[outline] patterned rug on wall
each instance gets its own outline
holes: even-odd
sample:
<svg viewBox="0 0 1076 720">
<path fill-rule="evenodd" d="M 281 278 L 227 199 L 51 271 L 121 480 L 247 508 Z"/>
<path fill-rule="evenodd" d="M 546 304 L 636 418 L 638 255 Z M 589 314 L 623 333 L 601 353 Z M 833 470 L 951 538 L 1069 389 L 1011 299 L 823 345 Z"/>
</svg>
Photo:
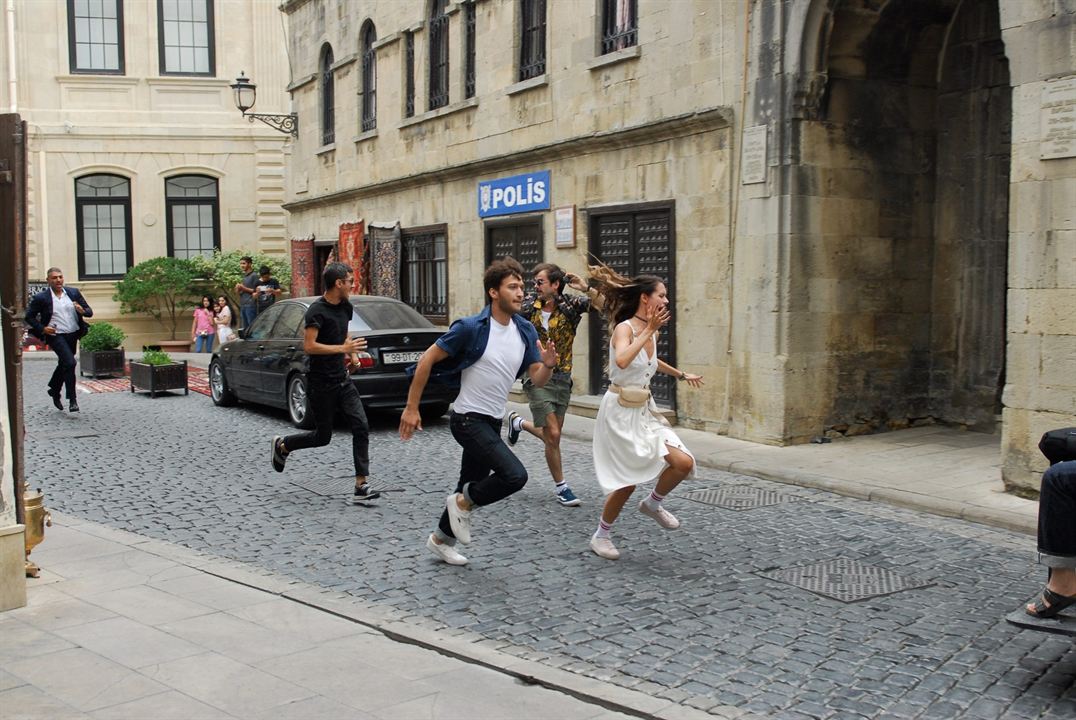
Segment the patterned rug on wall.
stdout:
<svg viewBox="0 0 1076 720">
<path fill-rule="evenodd" d="M 130 382 L 127 376 L 121 377 L 94 379 L 80 377 L 77 382 L 78 389 L 84 392 L 91 393 L 130 392 Z M 209 396 L 210 394 L 207 372 L 200 368 L 188 366 L 188 390 Z"/>
</svg>

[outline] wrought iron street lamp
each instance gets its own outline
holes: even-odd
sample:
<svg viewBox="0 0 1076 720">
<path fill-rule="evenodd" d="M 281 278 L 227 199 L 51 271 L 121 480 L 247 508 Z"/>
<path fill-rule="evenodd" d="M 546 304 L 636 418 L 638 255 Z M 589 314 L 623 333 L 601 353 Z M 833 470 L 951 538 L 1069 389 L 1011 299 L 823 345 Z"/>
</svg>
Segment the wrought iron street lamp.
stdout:
<svg viewBox="0 0 1076 720">
<path fill-rule="evenodd" d="M 296 113 L 284 114 L 265 114 L 248 112 L 254 105 L 256 101 L 256 85 L 246 77 L 243 71 L 234 83 L 230 86 L 233 90 L 235 103 L 242 115 L 252 122 L 256 119 L 282 132 L 290 134 L 294 137 L 298 137 L 298 118 Z"/>
</svg>

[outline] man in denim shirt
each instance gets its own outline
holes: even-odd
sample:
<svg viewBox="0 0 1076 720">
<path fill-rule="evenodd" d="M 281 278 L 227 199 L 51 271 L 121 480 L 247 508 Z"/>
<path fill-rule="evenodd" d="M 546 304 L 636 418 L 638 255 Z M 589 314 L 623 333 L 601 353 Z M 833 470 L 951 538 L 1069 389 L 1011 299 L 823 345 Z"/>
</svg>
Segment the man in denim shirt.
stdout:
<svg viewBox="0 0 1076 720">
<path fill-rule="evenodd" d="M 431 346 L 417 363 L 399 429 L 401 439 L 408 440 L 422 426 L 418 408 L 424 388 L 429 380 L 460 386 L 450 419 L 451 434 L 463 449 L 460 474 L 455 492 L 448 496 L 437 527 L 429 537 L 426 546 L 444 562 L 454 565 L 464 565 L 469 561 L 454 548 L 456 541 L 469 545 L 472 508 L 492 504 L 520 490 L 527 481 L 526 469 L 501 439 L 500 432 L 508 394 L 515 379 L 526 374 L 535 386 L 542 387 L 549 379 L 559 359 L 554 343 L 542 344 L 532 323 L 518 315 L 523 299 L 523 269 L 514 259 L 507 258 L 495 262 L 486 270 L 483 281 L 488 303 L 481 313 L 455 321 L 447 332 Z"/>
</svg>

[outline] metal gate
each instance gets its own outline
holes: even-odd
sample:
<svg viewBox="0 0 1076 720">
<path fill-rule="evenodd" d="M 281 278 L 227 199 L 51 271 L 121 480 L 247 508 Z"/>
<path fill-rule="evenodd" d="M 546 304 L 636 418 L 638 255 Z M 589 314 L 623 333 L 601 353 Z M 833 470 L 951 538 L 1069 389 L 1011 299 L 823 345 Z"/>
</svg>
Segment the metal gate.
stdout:
<svg viewBox="0 0 1076 720">
<path fill-rule="evenodd" d="M 4 380 L 6 384 L 11 433 L 16 514 L 16 523 L 23 523 L 24 461 L 23 442 L 24 428 L 22 411 L 21 352 L 27 294 L 26 251 L 25 238 L 26 214 L 26 181 L 25 149 L 26 125 L 17 114 L 0 114 L 0 259 L 0 334 L 6 359 Z"/>
<path fill-rule="evenodd" d="M 670 299 L 675 298 L 675 280 L 673 208 L 669 205 L 613 214 L 591 215 L 589 251 L 592 255 L 623 275 L 630 277 L 641 274 L 652 274 L 664 279 Z M 590 327 L 590 385 L 594 393 L 603 393 L 608 384 L 607 370 L 609 337 L 606 322 L 591 322 Z M 657 346 L 658 357 L 675 366 L 676 309 L 675 303 L 670 302 L 671 320 L 659 335 Z M 663 407 L 676 410 L 676 381 L 670 376 L 662 374 L 652 379 L 651 388 L 656 402 Z"/>
<path fill-rule="evenodd" d="M 529 290 L 532 277 L 532 269 L 543 261 L 542 227 L 539 219 L 523 221 L 517 219 L 508 224 L 497 222 L 486 222 L 486 261 L 487 265 L 494 260 L 510 256 L 519 262 L 524 268 L 524 278 Z"/>
</svg>

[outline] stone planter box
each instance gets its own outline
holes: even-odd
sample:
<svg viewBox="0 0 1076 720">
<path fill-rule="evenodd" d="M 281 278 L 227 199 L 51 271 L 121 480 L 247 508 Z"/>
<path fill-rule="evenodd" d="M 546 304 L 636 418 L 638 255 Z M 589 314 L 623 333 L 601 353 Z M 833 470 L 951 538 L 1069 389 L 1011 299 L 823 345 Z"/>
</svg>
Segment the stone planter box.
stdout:
<svg viewBox="0 0 1076 720">
<path fill-rule="evenodd" d="M 80 376 L 88 376 L 96 378 L 102 375 L 123 375 L 125 371 L 125 351 L 121 348 L 119 349 L 92 351 L 79 351 L 79 368 Z"/>
<path fill-rule="evenodd" d="M 137 390 L 148 390 L 152 398 L 158 393 L 165 391 L 182 389 L 185 395 L 189 393 L 187 360 L 167 365 L 150 365 L 135 361 L 130 362 L 130 382 L 132 394 Z"/>
</svg>

